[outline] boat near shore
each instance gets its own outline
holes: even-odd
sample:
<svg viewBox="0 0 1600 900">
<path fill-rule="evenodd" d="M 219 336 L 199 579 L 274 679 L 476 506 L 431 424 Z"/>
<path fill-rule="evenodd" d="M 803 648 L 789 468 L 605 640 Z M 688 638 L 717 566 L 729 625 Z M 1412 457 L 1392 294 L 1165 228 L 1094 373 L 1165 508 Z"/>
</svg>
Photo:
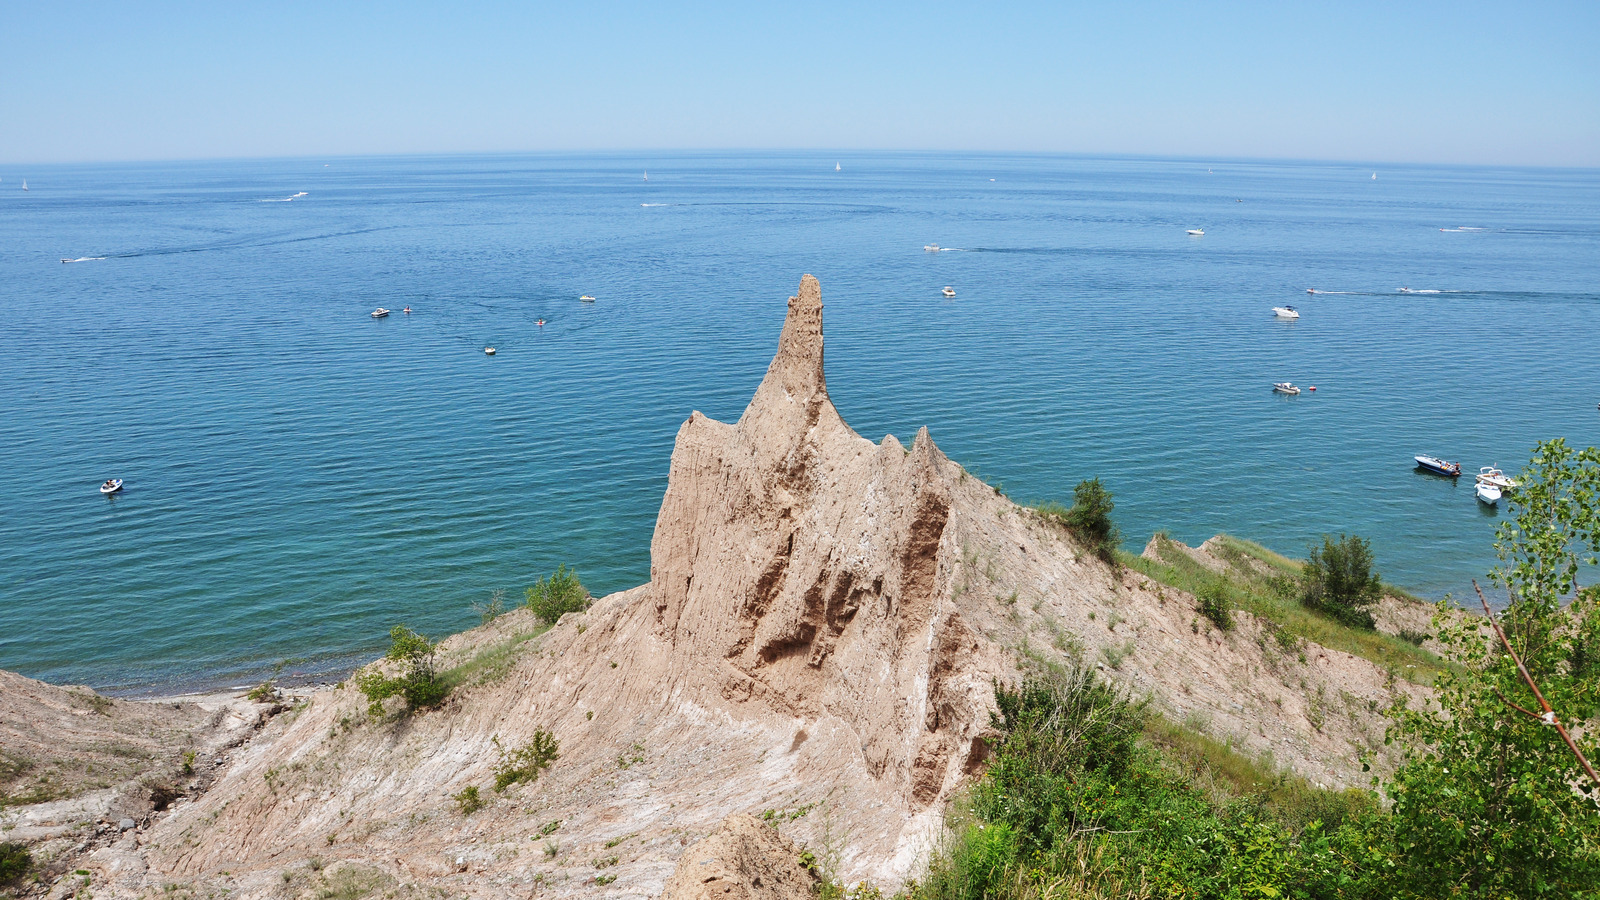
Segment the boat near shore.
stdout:
<svg viewBox="0 0 1600 900">
<path fill-rule="evenodd" d="M 1475 486 L 1475 494 L 1479 502 L 1492 506 L 1497 505 L 1502 496 L 1502 490 L 1496 486 L 1480 480 Z"/>
<path fill-rule="evenodd" d="M 1500 490 L 1512 489 L 1518 484 L 1494 465 L 1481 467 L 1476 479 L 1477 483 L 1490 485 Z"/>
</svg>

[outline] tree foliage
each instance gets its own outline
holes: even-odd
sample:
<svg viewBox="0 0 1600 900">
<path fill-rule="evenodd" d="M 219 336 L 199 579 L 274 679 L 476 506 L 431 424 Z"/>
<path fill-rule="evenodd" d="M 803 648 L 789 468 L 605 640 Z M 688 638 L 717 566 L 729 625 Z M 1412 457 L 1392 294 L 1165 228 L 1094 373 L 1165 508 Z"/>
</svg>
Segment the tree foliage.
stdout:
<svg viewBox="0 0 1600 900">
<path fill-rule="evenodd" d="M 525 605 L 540 621 L 554 625 L 565 613 L 586 611 L 593 599 L 581 583 L 575 570 L 570 570 L 563 564 L 547 579 L 541 578 L 525 592 Z"/>
<path fill-rule="evenodd" d="M 1321 547 L 1312 546 L 1302 575 L 1303 593 L 1302 600 L 1306 605 L 1348 625 L 1370 629 L 1375 625 L 1369 608 L 1382 598 L 1382 581 L 1373 567 L 1373 557 L 1369 542 L 1358 536 L 1341 534 L 1337 541 L 1324 534 Z"/>
<path fill-rule="evenodd" d="M 1600 786 L 1592 784 L 1556 729 L 1510 707 L 1539 708 L 1509 656 L 1480 620 L 1442 610 L 1434 621 L 1441 641 L 1461 667 L 1438 678 L 1435 703 L 1396 709 L 1389 737 L 1405 746 L 1405 761 L 1386 788 L 1395 803 L 1388 821 L 1390 888 L 1397 897 L 1449 896 L 1467 898 L 1595 896 L 1600 880 Z M 1568 728 L 1587 733 L 1577 741 L 1588 757 L 1596 758 L 1600 689 L 1592 658 L 1600 630 L 1600 589 L 1581 586 L 1580 576 L 1600 552 L 1600 450 L 1573 451 L 1560 439 L 1539 445 L 1517 488 L 1507 493 L 1513 515 L 1500 526 L 1495 546 L 1502 562 L 1492 574 L 1511 599 L 1501 618 L 1511 643 L 1549 703 Z"/>
<path fill-rule="evenodd" d="M 1064 511 L 1057 503 L 1047 503 L 1038 507 L 1040 512 L 1063 525 L 1096 554 L 1108 562 L 1114 562 L 1114 554 L 1121 541 L 1121 534 L 1110 516 L 1114 506 L 1112 495 L 1101 483 L 1098 478 L 1082 480 L 1074 489 L 1074 504 Z"/>
<path fill-rule="evenodd" d="M 357 673 L 353 681 L 369 702 L 369 715 L 380 717 L 383 713 L 383 702 L 390 697 L 398 696 L 404 699 L 408 712 L 438 706 L 448 694 L 449 687 L 436 669 L 436 644 L 423 635 L 413 631 L 403 624 L 394 626 L 390 633 L 391 645 L 384 659 L 400 665 L 399 675 L 389 675 L 374 666 Z"/>
</svg>

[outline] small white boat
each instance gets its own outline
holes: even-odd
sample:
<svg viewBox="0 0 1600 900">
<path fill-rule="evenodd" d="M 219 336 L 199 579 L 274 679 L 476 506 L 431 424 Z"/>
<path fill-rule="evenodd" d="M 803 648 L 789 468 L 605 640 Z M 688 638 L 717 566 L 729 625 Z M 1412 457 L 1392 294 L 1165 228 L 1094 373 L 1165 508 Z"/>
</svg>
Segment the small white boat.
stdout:
<svg viewBox="0 0 1600 900">
<path fill-rule="evenodd" d="M 941 293 L 948 298 L 955 298 L 956 293 L 952 286 L 947 286 L 943 288 Z"/>
<path fill-rule="evenodd" d="M 835 172 L 842 171 L 842 169 L 841 165 L 837 161 L 836 163 Z"/>
<path fill-rule="evenodd" d="M 371 317 L 376 319 L 386 317 L 390 314 L 390 309 L 380 307 L 371 312 Z"/>
<path fill-rule="evenodd" d="M 1190 229 L 1185 232 L 1191 236 L 1204 236 L 1205 232 L 1201 229 Z"/>
<path fill-rule="evenodd" d="M 1273 311 L 1277 317 L 1288 319 L 1297 319 L 1301 317 L 1299 313 L 1293 306 L 1282 306 L 1280 307 L 1273 307 Z"/>
<path fill-rule="evenodd" d="M 27 183 L 26 179 L 23 179 L 22 186 L 22 191 L 28 191 L 30 190 Z"/>
<path fill-rule="evenodd" d="M 939 245 L 935 244 L 924 245 L 924 250 L 927 252 L 940 252 L 941 249 Z"/>
<path fill-rule="evenodd" d="M 1501 490 L 1513 488 L 1517 486 L 1515 481 L 1506 476 L 1503 471 L 1492 465 L 1482 467 L 1475 480 L 1480 484 L 1487 484 Z"/>
<path fill-rule="evenodd" d="M 496 348 L 489 346 L 491 347 L 486 347 L 484 351 L 486 355 L 492 356 L 496 354 Z"/>
<path fill-rule="evenodd" d="M 74 262 L 76 260 L 67 258 L 62 258 L 60 261 L 61 263 L 66 264 Z"/>
<path fill-rule="evenodd" d="M 1496 505 L 1502 496 L 1502 490 L 1496 486 L 1479 480 L 1475 487 L 1475 492 L 1478 500 L 1483 503 L 1490 505 Z"/>
<path fill-rule="evenodd" d="M 592 296 L 588 295 L 581 295 L 579 299 L 582 302 L 587 303 L 591 303 L 596 302 L 596 298 Z"/>
<path fill-rule="evenodd" d="M 99 489 L 100 493 L 107 495 L 115 493 L 121 490 L 123 486 L 123 479 L 109 479 L 101 485 Z"/>
<path fill-rule="evenodd" d="M 1301 389 L 1289 382 L 1283 382 L 1281 383 L 1274 383 L 1273 388 L 1273 392 L 1289 395 L 1300 395 Z"/>
</svg>

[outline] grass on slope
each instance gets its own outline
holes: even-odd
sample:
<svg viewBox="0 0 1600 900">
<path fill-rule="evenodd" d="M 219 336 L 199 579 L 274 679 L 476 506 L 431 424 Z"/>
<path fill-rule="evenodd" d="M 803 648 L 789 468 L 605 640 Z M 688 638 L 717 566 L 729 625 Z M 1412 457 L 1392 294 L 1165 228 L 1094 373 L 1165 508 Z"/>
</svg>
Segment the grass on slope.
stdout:
<svg viewBox="0 0 1600 900">
<path fill-rule="evenodd" d="M 1298 578 L 1302 564 L 1251 542 L 1221 535 L 1215 554 L 1230 565 L 1226 576 L 1209 570 L 1181 551 L 1163 534 L 1156 535 L 1159 561 L 1123 552 L 1118 553 L 1119 563 L 1157 582 L 1196 595 L 1208 588 L 1218 591 L 1230 607 L 1241 609 L 1274 624 L 1283 634 L 1367 659 L 1397 677 L 1427 685 L 1446 666 L 1436 655 L 1394 635 L 1347 626 L 1316 613 L 1300 604 Z M 1411 600 L 1416 598 L 1385 585 L 1386 592 Z"/>
<path fill-rule="evenodd" d="M 439 677 L 452 690 L 465 684 L 487 684 L 497 682 L 507 674 L 520 656 L 522 645 L 548 631 L 551 625 L 542 624 L 526 631 L 519 631 L 500 641 L 478 648 L 476 653 L 463 662 L 444 671 Z"/>
</svg>

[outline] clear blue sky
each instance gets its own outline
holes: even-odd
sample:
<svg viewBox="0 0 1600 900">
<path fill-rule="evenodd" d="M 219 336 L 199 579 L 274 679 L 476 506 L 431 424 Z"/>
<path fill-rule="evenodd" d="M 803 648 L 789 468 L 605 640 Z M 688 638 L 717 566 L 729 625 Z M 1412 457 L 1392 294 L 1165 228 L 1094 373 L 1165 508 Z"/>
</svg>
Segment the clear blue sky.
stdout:
<svg viewBox="0 0 1600 900">
<path fill-rule="evenodd" d="M 435 152 L 712 148 L 999 150 L 1578 166 L 1600 165 L 1600 2 L 1245 3 L 1216 0 L 1069 3 L 673 2 L 457 3 L 0 3 L 0 163 Z"/>
</svg>

